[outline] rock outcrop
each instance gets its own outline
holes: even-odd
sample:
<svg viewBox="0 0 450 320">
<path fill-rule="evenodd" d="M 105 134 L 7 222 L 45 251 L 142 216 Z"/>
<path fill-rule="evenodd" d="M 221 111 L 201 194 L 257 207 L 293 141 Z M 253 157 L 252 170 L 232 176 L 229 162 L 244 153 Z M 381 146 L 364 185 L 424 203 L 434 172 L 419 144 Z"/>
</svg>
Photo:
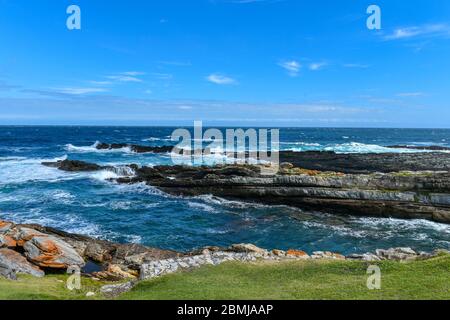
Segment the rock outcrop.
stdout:
<svg viewBox="0 0 450 320">
<path fill-rule="evenodd" d="M 8 280 L 17 280 L 17 276 L 15 272 L 7 265 L 0 262 L 0 278 L 4 278 Z"/>
<path fill-rule="evenodd" d="M 11 237 L 7 235 L 4 235 L 0 234 L 0 248 L 14 248 L 17 246 L 17 242 Z"/>
<path fill-rule="evenodd" d="M 407 171 L 450 171 L 450 154 L 441 152 L 417 153 L 408 153 L 356 154 L 339 154 L 332 152 L 320 152 L 314 151 L 302 152 L 284 151 L 280 153 L 280 161 L 293 164 L 296 167 L 311 170 L 340 172 L 348 174 L 367 174 L 379 172 L 384 173 Z"/>
<path fill-rule="evenodd" d="M 385 173 L 355 174 L 331 171 L 320 171 L 300 168 L 290 163 L 283 163 L 278 174 L 270 176 L 261 174 L 261 167 L 246 165 L 226 165 L 211 167 L 161 166 L 150 167 L 128 166 L 135 174 L 115 179 L 116 182 L 128 184 L 137 183 L 146 183 L 170 194 L 189 196 L 210 194 L 225 198 L 259 202 L 259 203 L 288 205 L 312 210 L 368 216 L 404 218 L 405 219 L 425 219 L 450 224 L 450 171 L 402 171 Z M 368 168 L 387 155 L 344 155 L 348 157 L 365 157 Z M 70 159 L 63 162 L 50 164 L 62 170 L 72 170 L 81 165 L 77 162 L 72 166 Z M 410 159 L 414 166 L 427 166 L 417 159 L 428 160 L 429 154 L 415 154 L 415 158 Z M 449 155 L 444 154 L 446 161 L 439 162 L 438 168 L 445 167 L 450 168 Z M 93 167 L 85 163 L 81 169 Z M 389 161 L 387 168 L 393 163 Z M 342 155 L 332 155 L 337 158 Z M 392 155 L 395 160 L 398 155 Z M 402 166 L 408 166 L 406 161 Z M 323 162 L 317 161 L 318 166 Z M 431 154 L 435 156 L 442 154 Z"/>
<path fill-rule="evenodd" d="M 96 145 L 96 149 L 101 150 L 114 150 L 128 148 L 133 152 L 138 153 L 168 153 L 172 152 L 173 148 L 173 146 L 164 146 L 158 147 L 129 144 L 115 143 L 111 144 L 105 143 L 97 143 Z"/>
<path fill-rule="evenodd" d="M 430 151 L 450 151 L 450 149 L 449 147 L 439 146 L 421 146 L 401 145 L 392 145 L 394 146 L 389 146 L 386 148 L 397 149 L 407 149 L 411 150 Z"/>
<path fill-rule="evenodd" d="M 24 248 L 26 257 L 32 262 L 40 267 L 58 269 L 66 269 L 70 266 L 76 266 L 83 267 L 85 263 L 84 259 L 69 245 L 60 239 L 50 236 L 45 235 L 43 236 L 35 236 L 25 243 L 23 247 Z"/>
<path fill-rule="evenodd" d="M 94 276 L 104 280 L 118 280 L 138 277 L 141 264 L 157 259 L 164 259 L 178 257 L 185 254 L 172 251 L 156 249 L 134 244 L 121 244 L 95 239 L 81 235 L 71 234 L 59 230 L 38 225 L 18 225 L 0 220 L 0 245 L 10 258 L 18 264 L 23 265 L 22 269 L 16 268 L 14 272 L 24 273 L 18 270 L 26 270 L 26 266 L 31 266 L 37 270 L 43 269 L 47 271 L 62 269 L 75 266 L 82 267 L 89 261 L 98 265 L 99 271 L 94 272 Z M 37 276 L 43 276 L 43 271 L 31 273 L 25 272 Z M 6 265 L 10 267 L 11 263 L 6 264 L 2 271 L 7 274 Z"/>
<path fill-rule="evenodd" d="M 41 269 L 36 266 L 32 264 L 23 256 L 19 253 L 15 251 L 8 249 L 0 249 L 0 265 L 2 265 L 14 273 L 27 274 L 37 277 L 42 277 L 46 274 Z"/>
<path fill-rule="evenodd" d="M 70 263 L 79 263 L 94 259 L 102 263 L 103 271 L 93 272 L 90 276 L 94 279 L 108 281 L 128 281 L 124 283 L 112 284 L 103 286 L 100 291 L 105 297 L 112 298 L 130 290 L 141 280 L 151 279 L 179 271 L 188 271 L 206 265 L 217 265 L 228 262 L 250 263 L 260 261 L 270 261 L 277 262 L 281 261 L 322 260 L 355 260 L 376 262 L 384 260 L 407 261 L 432 258 L 443 253 L 448 254 L 446 250 L 437 250 L 432 253 L 417 252 L 410 248 L 394 248 L 386 250 L 377 249 L 375 253 L 356 254 L 345 256 L 338 253 L 326 251 L 316 251 L 310 255 L 302 250 L 290 249 L 286 251 L 275 249 L 271 251 L 258 247 L 252 244 L 234 244 L 227 248 L 213 247 L 205 247 L 188 253 L 184 253 L 155 249 L 137 245 L 118 244 L 94 239 L 80 235 L 71 234 L 58 230 L 36 225 L 18 225 L 0 220 L 1 235 L 9 234 L 14 236 L 18 244 L 21 250 L 16 251 L 6 248 L 0 249 L 0 277 L 12 280 L 17 280 L 17 274 L 28 274 L 38 277 L 43 277 L 45 272 L 36 265 L 44 266 L 46 270 L 57 268 Z M 61 260 L 61 253 L 65 253 L 64 260 Z M 87 296 L 92 296 L 96 293 L 90 292 Z M 20 251 L 25 250 L 24 256 Z"/>
</svg>

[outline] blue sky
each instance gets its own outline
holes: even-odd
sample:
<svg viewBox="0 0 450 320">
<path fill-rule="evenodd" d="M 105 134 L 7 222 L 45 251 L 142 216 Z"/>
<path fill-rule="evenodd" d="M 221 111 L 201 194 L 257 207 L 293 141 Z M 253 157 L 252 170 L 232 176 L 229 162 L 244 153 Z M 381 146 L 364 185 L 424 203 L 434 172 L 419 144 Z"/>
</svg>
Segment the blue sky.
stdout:
<svg viewBox="0 0 450 320">
<path fill-rule="evenodd" d="M 337 1 L 263 0 L 156 0 L 152 1 L 60 0 L 0 0 L 0 124 L 53 124 L 186 125 L 201 119 L 208 125 L 261 126 L 390 127 L 450 127 L 450 4 L 448 0 L 387 1 L 341 0 Z M 370 30 L 366 27 L 367 7 L 372 4 L 380 5 L 382 12 L 382 31 Z M 69 31 L 66 27 L 66 9 L 71 3 L 81 7 L 82 29 Z"/>
</svg>

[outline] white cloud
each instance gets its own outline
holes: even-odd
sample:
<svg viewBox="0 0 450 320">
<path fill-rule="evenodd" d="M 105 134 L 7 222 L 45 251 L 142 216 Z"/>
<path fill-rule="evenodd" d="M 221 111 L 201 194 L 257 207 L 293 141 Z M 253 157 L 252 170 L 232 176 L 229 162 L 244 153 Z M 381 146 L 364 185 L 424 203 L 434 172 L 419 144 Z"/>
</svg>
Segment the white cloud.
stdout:
<svg viewBox="0 0 450 320">
<path fill-rule="evenodd" d="M 230 77 L 224 75 L 218 74 L 210 74 L 206 79 L 210 82 L 221 85 L 227 85 L 236 84 L 236 80 Z"/>
<path fill-rule="evenodd" d="M 142 82 L 142 80 L 136 77 L 123 75 L 115 75 L 113 76 L 107 76 L 107 78 L 115 81 L 124 82 Z"/>
<path fill-rule="evenodd" d="M 125 72 L 121 73 L 121 75 L 130 76 L 139 76 L 147 74 L 143 72 L 133 71 L 128 71 L 130 72 Z"/>
<path fill-rule="evenodd" d="M 109 90 L 102 88 L 78 88 L 70 87 L 67 87 L 63 88 L 54 88 L 53 90 L 59 93 L 67 94 L 72 95 L 83 95 L 87 94 L 98 93 L 106 92 Z"/>
<path fill-rule="evenodd" d="M 106 86 L 112 84 L 112 82 L 110 81 L 89 81 L 90 84 L 95 85 L 102 86 Z"/>
<path fill-rule="evenodd" d="M 298 75 L 298 74 L 302 66 L 301 65 L 298 61 L 292 60 L 290 61 L 284 61 L 279 63 L 278 65 L 288 71 L 288 74 L 293 77 L 299 76 Z"/>
<path fill-rule="evenodd" d="M 325 67 L 328 64 L 325 62 L 320 62 L 318 63 L 313 63 L 309 64 L 309 69 L 313 71 L 317 71 Z"/>
<path fill-rule="evenodd" d="M 361 69 L 369 68 L 369 65 L 356 63 L 348 63 L 343 65 L 346 68 L 363 68 Z"/>
<path fill-rule="evenodd" d="M 173 76 L 172 74 L 164 73 L 152 73 L 153 76 L 160 80 L 170 80 L 174 77 Z"/>
<path fill-rule="evenodd" d="M 418 97 L 426 95 L 422 92 L 406 92 L 404 93 L 398 93 L 397 96 L 402 97 Z"/>
<path fill-rule="evenodd" d="M 164 65 L 172 66 L 176 66 L 183 67 L 192 66 L 192 63 L 189 61 L 158 61 L 157 63 Z"/>
<path fill-rule="evenodd" d="M 109 76 L 106 77 L 106 78 L 114 81 L 123 82 L 144 82 L 137 76 L 141 76 L 146 74 L 143 72 L 133 71 L 129 71 L 127 72 L 123 72 L 115 75 Z"/>
<path fill-rule="evenodd" d="M 443 36 L 450 37 L 450 26 L 446 24 L 427 24 L 429 25 L 415 26 L 403 28 L 398 28 L 389 34 L 384 36 L 384 40 L 396 40 L 409 39 L 419 37 L 430 37 Z"/>
</svg>

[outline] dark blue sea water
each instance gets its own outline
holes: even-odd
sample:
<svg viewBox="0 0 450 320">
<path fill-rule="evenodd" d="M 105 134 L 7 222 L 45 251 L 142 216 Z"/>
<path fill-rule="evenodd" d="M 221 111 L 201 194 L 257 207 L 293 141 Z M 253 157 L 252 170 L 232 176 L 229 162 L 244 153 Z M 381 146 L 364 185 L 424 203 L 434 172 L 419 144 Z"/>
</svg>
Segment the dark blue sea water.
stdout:
<svg viewBox="0 0 450 320">
<path fill-rule="evenodd" d="M 233 243 L 250 242 L 266 248 L 296 248 L 308 251 L 319 250 L 332 250 L 346 254 L 396 246 L 409 246 L 421 250 L 430 250 L 438 247 L 450 249 L 450 226 L 427 221 L 368 218 L 302 211 L 298 209 L 280 206 L 270 206 L 230 201 L 206 195 L 201 197 L 187 198 L 170 196 L 148 186 L 141 185 L 125 186 L 108 182 L 107 178 L 114 177 L 117 173 L 107 171 L 92 173 L 67 173 L 42 166 L 41 161 L 69 158 L 111 165 L 135 163 L 146 165 L 172 164 L 170 155 L 135 154 L 126 149 L 111 151 L 99 151 L 94 148 L 95 141 L 157 145 L 173 144 L 169 138 L 174 128 L 114 127 L 0 127 L 0 218 L 21 223 L 37 223 L 113 241 L 139 243 L 155 247 L 179 250 L 188 250 L 208 245 L 226 246 Z M 337 152 L 409 152 L 406 150 L 390 150 L 383 146 L 398 144 L 450 146 L 450 130 L 376 129 L 281 129 L 280 148 L 300 151 L 309 150 L 333 150 Z M 206 162 L 213 164 L 217 159 L 213 157 Z"/>
</svg>

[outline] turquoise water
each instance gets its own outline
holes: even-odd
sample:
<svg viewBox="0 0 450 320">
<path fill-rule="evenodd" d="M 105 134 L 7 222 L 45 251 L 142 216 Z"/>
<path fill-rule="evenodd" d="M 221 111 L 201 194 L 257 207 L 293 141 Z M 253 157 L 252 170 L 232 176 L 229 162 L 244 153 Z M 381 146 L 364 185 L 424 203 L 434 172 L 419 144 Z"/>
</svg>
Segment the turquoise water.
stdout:
<svg viewBox="0 0 450 320">
<path fill-rule="evenodd" d="M 39 223 L 68 231 L 120 242 L 132 242 L 162 248 L 186 251 L 208 245 L 226 246 L 233 243 L 250 242 L 266 248 L 296 248 L 308 251 L 319 250 L 332 250 L 346 254 L 396 246 L 410 246 L 419 250 L 431 250 L 438 247 L 450 249 L 450 226 L 427 221 L 368 218 L 303 211 L 298 209 L 280 206 L 269 206 L 225 200 L 208 195 L 191 198 L 169 196 L 149 186 L 141 185 L 119 185 L 106 181 L 118 173 L 107 171 L 92 173 L 67 173 L 42 166 L 41 161 L 69 158 L 116 166 L 122 164 L 137 163 L 143 165 L 171 164 L 170 155 L 136 154 L 126 149 L 111 151 L 99 151 L 94 148 L 95 141 L 139 144 L 158 146 L 172 144 L 169 138 L 174 128 L 78 127 L 0 127 L 0 218 L 21 223 Z M 407 150 L 390 150 L 384 146 L 401 144 L 450 146 L 450 130 L 378 129 L 280 129 L 281 149 L 298 151 L 315 150 L 332 150 L 338 152 L 411 152 Z M 212 164 L 219 159 L 213 157 L 207 161 Z"/>
</svg>

